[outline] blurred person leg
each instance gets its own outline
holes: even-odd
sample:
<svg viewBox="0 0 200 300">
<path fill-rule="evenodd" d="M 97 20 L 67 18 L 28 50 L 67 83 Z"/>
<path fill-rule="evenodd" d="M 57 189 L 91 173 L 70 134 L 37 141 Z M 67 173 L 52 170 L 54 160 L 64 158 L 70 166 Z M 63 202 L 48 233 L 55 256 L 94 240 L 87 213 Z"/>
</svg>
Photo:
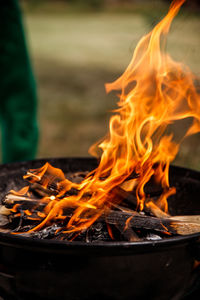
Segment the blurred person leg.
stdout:
<svg viewBox="0 0 200 300">
<path fill-rule="evenodd" d="M 36 117 L 37 109 L 37 103 L 36 86 L 27 50 L 21 17 L 21 13 L 18 5 L 17 0 L 2 0 L 0 6 L 0 70 L 1 74 L 0 87 L 0 117 L 2 132 L 2 157 L 3 163 L 16 161 L 29 160 L 34 158 L 36 154 L 38 139 L 38 130 Z"/>
</svg>

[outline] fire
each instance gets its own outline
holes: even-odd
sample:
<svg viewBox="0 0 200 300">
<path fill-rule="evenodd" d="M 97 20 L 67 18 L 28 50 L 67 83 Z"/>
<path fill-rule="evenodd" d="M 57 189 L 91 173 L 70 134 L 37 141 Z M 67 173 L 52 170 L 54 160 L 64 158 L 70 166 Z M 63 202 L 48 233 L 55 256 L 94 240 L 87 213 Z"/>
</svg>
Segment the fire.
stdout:
<svg viewBox="0 0 200 300">
<path fill-rule="evenodd" d="M 54 168 L 47 163 L 42 168 L 30 171 L 25 177 L 34 183 L 40 181 L 44 188 L 56 183 L 56 193 L 52 196 L 46 196 L 40 201 L 45 205 L 42 213 L 43 221 L 31 230 L 38 230 L 47 225 L 53 220 L 62 219 L 67 208 L 73 208 L 73 212 L 66 225 L 66 232 L 79 232 L 87 228 L 97 220 L 103 214 L 107 213 L 111 207 L 121 201 L 116 192 L 116 187 L 120 186 L 127 191 L 133 191 L 137 198 L 138 210 L 143 210 L 144 204 L 166 215 L 168 209 L 167 198 L 176 192 L 174 188 L 169 187 L 169 166 L 178 152 L 180 144 L 185 137 L 200 131 L 200 97 L 194 86 L 194 76 L 188 68 L 181 63 L 173 61 L 171 57 L 165 52 L 166 39 L 171 23 L 185 0 L 174 0 L 171 5 L 168 13 L 155 27 L 150 33 L 141 38 L 134 52 L 131 62 L 121 77 L 111 84 L 106 84 L 106 91 L 119 90 L 119 97 L 118 108 L 110 119 L 108 135 L 100 142 L 90 149 L 90 153 L 96 155 L 97 149 L 101 149 L 102 153 L 98 167 L 90 173 L 86 177 L 81 183 L 74 183 L 66 179 L 62 171 Z M 173 123 L 187 118 L 192 119 L 192 124 L 178 141 L 174 138 L 173 131 L 169 131 Z M 145 185 L 152 179 L 163 191 L 158 200 L 146 202 Z M 66 195 L 72 188 L 78 192 L 74 195 Z"/>
</svg>

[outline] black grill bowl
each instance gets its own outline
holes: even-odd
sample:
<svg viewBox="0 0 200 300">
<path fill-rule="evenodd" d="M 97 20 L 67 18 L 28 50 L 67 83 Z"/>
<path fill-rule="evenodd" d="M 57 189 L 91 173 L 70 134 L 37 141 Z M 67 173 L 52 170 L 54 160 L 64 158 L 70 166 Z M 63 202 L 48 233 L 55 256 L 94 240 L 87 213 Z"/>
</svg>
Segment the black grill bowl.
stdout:
<svg viewBox="0 0 200 300">
<path fill-rule="evenodd" d="M 44 299 L 97 300 L 101 299 L 120 300 L 135 300 L 139 299 L 166 300 L 182 299 L 185 295 L 190 293 L 197 287 L 200 276 L 199 266 L 194 268 L 195 261 L 200 260 L 200 233 L 181 237 L 171 237 L 165 240 L 138 242 L 99 242 L 89 244 L 82 242 L 69 242 L 37 239 L 0 233 L 0 296 L 7 300 L 14 299 Z M 48 160 L 53 166 L 61 168 L 64 172 L 92 170 L 97 164 L 96 159 L 84 158 L 61 158 L 59 159 L 38 160 L 26 162 L 9 164 L 0 166 L 0 194 L 1 200 L 11 188 L 21 188 L 24 184 L 22 177 L 28 169 L 41 167 Z M 195 171 L 172 166 L 170 170 L 170 183 L 177 188 L 177 194 L 169 199 L 169 209 L 172 214 L 200 214 L 199 200 L 200 196 L 200 173 Z M 193 296 L 193 300 L 198 299 Z"/>
</svg>

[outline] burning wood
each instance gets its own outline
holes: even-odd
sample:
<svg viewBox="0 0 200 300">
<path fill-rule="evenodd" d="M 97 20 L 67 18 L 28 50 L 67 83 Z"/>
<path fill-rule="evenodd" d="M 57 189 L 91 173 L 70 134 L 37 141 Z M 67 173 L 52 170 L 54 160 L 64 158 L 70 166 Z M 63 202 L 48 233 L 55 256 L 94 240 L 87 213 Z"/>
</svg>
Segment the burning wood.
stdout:
<svg viewBox="0 0 200 300">
<path fill-rule="evenodd" d="M 117 212 L 111 211 L 107 217 L 106 216 L 106 221 L 110 224 L 117 224 L 124 225 L 129 218 L 129 227 L 138 228 L 142 229 L 141 228 L 158 231 L 165 233 L 166 232 L 170 234 L 176 234 L 185 235 L 193 233 L 200 232 L 200 224 L 198 223 L 191 223 L 188 217 L 187 221 L 180 221 L 173 218 L 162 219 L 149 216 L 140 215 L 136 213 L 129 214 L 120 212 Z"/>
<path fill-rule="evenodd" d="M 31 204 L 35 205 L 37 204 L 42 205 L 42 203 L 39 203 L 39 199 L 38 198 L 36 199 L 25 196 L 16 195 L 11 193 L 9 193 L 9 195 L 8 193 L 3 201 L 4 204 L 8 205 L 12 205 L 17 204 L 23 202 L 27 203 L 31 203 Z"/>
<path fill-rule="evenodd" d="M 120 232 L 123 236 L 125 240 L 132 242 L 137 242 L 142 240 L 131 227 L 132 226 L 124 226 L 124 224 L 121 224 L 117 222 L 116 223 L 115 225 Z"/>
<path fill-rule="evenodd" d="M 30 170 L 24 177 L 30 185 L 18 192 L 11 191 L 2 202 L 6 206 L 1 208 L 2 215 L 5 217 L 2 223 L 6 222 L 5 218 L 9 218 L 12 230 L 31 235 L 37 234 L 42 237 L 53 236 L 65 238 L 72 240 L 84 234 L 86 240 L 91 240 L 91 231 L 97 233 L 97 224 L 101 224 L 107 240 L 108 232 L 111 239 L 116 235 L 131 240 L 136 240 L 142 238 L 140 231 L 147 232 L 148 236 L 156 231 L 162 236 L 178 234 L 182 235 L 200 232 L 199 216 L 181 216 L 173 217 L 169 216 L 167 199 L 171 196 L 176 194 L 176 189 L 169 186 L 169 166 L 179 150 L 180 142 L 176 140 L 171 128 L 174 123 L 188 118 L 193 121 L 186 131 L 180 136 L 180 141 L 192 134 L 200 132 L 200 96 L 194 85 L 194 77 L 188 68 L 172 60 L 165 50 L 166 39 L 172 20 L 177 14 L 184 0 L 173 0 L 168 13 L 155 27 L 152 31 L 141 39 L 136 48 L 130 64 L 122 76 L 113 83 L 106 85 L 106 91 L 120 90 L 119 108 L 110 120 L 109 132 L 105 139 L 90 149 L 91 153 L 97 155 L 97 146 L 103 151 L 97 168 L 89 173 L 79 172 L 65 176 L 62 170 L 53 167 L 47 163 L 39 169 Z"/>
<path fill-rule="evenodd" d="M 112 226 L 119 231 L 126 241 L 140 241 L 141 239 L 136 232 L 136 230 L 146 230 L 152 232 L 159 232 L 165 235 L 167 234 L 174 235 L 185 235 L 193 233 L 200 232 L 200 216 L 175 216 L 171 217 L 168 215 L 163 215 L 166 217 L 153 217 L 149 215 L 140 213 L 119 205 L 114 205 L 115 210 L 110 210 L 107 212 L 101 214 L 97 221 L 99 225 L 102 222 Z M 46 203 L 56 199 L 55 194 L 56 190 L 54 190 L 46 202 L 41 202 L 41 198 L 35 198 L 9 193 L 3 201 L 4 206 L 0 206 L 0 213 L 3 217 L 0 221 L 0 225 L 6 230 L 5 226 L 9 226 L 9 216 L 12 223 L 14 219 L 19 218 L 22 224 L 22 219 L 32 221 L 42 221 L 46 216 L 41 211 L 45 206 Z M 63 237 L 64 226 L 61 221 L 59 225 L 55 224 L 55 223 L 39 231 L 37 234 L 31 233 L 31 236 L 34 236 L 42 238 L 51 238 L 53 237 L 58 238 L 59 234 Z M 123 202 L 126 203 L 126 198 L 136 199 L 130 192 L 125 191 L 119 187 L 113 190 L 117 196 L 125 197 Z M 26 231 L 30 231 L 35 225 L 30 225 L 24 227 L 20 224 L 14 231 L 22 231 L 23 234 L 27 234 Z M 64 214 L 64 220 L 69 219 L 72 215 L 68 208 Z M 33 185 L 38 189 L 39 184 Z M 20 210 L 17 209 L 16 205 L 19 205 Z M 88 238 L 88 231 L 86 235 L 86 241 Z M 33 186 L 31 183 L 31 189 L 33 192 Z M 23 211 L 24 215 L 18 213 Z M 29 210 L 27 214 L 27 206 Z M 31 208 L 33 208 L 33 212 L 31 212 Z"/>
</svg>

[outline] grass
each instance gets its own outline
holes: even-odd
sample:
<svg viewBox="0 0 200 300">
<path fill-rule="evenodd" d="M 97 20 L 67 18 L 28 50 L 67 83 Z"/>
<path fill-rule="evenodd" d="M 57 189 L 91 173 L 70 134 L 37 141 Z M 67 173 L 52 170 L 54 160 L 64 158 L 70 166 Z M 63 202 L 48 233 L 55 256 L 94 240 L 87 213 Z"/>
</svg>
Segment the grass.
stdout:
<svg viewBox="0 0 200 300">
<path fill-rule="evenodd" d="M 110 12 L 109 10 L 100 12 L 70 13 L 56 7 L 55 11 L 42 9 L 29 10 L 31 8 L 25 10 L 25 21 L 34 68 L 38 83 L 39 103 L 40 140 L 38 157 L 81 156 L 88 156 L 88 147 L 106 134 L 108 129 L 109 111 L 116 108 L 117 98 L 112 95 L 106 95 L 104 89 L 104 83 L 113 81 L 120 75 L 129 63 L 134 49 L 141 36 L 148 32 L 156 20 L 163 16 L 164 9 L 161 10 L 161 15 L 155 18 L 154 11 L 148 15 L 147 11 L 138 10 L 121 13 L 117 10 Z M 200 19 L 187 13 L 176 19 L 173 24 L 168 43 L 168 49 L 173 58 L 188 64 L 195 73 L 199 73 L 200 68 L 199 53 L 200 42 L 199 33 Z M 175 163 L 195 168 L 200 170 L 200 147 L 199 136 L 185 143 Z"/>
</svg>

